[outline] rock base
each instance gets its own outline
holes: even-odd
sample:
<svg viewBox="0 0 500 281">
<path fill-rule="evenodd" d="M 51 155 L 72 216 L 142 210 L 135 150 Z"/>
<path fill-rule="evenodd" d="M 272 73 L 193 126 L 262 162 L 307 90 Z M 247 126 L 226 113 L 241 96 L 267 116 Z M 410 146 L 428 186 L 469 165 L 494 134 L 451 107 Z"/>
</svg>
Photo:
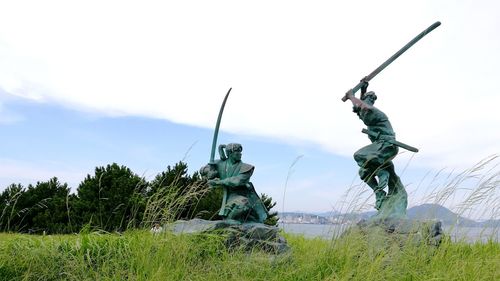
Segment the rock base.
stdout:
<svg viewBox="0 0 500 281">
<path fill-rule="evenodd" d="M 387 218 L 383 219 L 372 219 L 359 221 L 360 222 L 350 230 L 360 232 L 375 243 L 379 240 L 379 242 L 387 242 L 388 239 L 404 244 L 410 243 L 414 245 L 418 245 L 425 244 L 435 246 L 439 246 L 444 236 L 440 221 L 419 221 L 402 218 Z"/>
<path fill-rule="evenodd" d="M 280 254 L 288 252 L 290 249 L 284 237 L 279 235 L 279 228 L 259 223 L 242 223 L 232 220 L 223 220 L 211 221 L 200 219 L 195 219 L 187 221 L 180 220 L 166 226 L 165 229 L 179 234 L 215 233 L 225 237 L 225 243 L 229 249 L 233 249 L 242 248 L 248 251 L 251 251 L 256 248 L 274 254 Z"/>
</svg>

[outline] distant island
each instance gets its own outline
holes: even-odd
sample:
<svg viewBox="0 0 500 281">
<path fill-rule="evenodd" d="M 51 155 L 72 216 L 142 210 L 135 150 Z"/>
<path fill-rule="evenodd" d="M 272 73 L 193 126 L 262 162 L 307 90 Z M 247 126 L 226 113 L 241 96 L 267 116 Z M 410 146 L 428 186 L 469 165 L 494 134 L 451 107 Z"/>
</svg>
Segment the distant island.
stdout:
<svg viewBox="0 0 500 281">
<path fill-rule="evenodd" d="M 426 220 L 433 219 L 441 221 L 445 225 L 453 225 L 469 227 L 500 227 L 500 219 L 481 221 L 477 221 L 463 217 L 453 212 L 447 208 L 438 204 L 424 204 L 412 207 L 407 210 L 407 214 L 410 219 L 419 220 Z M 358 213 L 341 213 L 333 211 L 331 212 L 316 213 L 294 212 L 284 212 L 278 214 L 281 223 L 312 224 L 350 224 L 355 223 L 362 219 L 368 218 L 372 216 L 376 213 L 375 211 Z"/>
</svg>

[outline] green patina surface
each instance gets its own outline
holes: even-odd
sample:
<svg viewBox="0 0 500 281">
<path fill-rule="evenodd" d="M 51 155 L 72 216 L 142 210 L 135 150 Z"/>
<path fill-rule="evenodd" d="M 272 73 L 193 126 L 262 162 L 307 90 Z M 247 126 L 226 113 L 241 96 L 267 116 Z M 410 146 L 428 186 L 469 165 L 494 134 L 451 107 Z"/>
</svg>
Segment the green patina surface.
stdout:
<svg viewBox="0 0 500 281">
<path fill-rule="evenodd" d="M 398 175 L 396 174 L 392 160 L 397 155 L 399 148 L 393 142 L 395 139 L 395 134 L 391 124 L 386 114 L 374 106 L 375 101 L 377 97 L 374 92 L 367 92 L 368 82 L 365 82 L 361 90 L 361 99 L 356 98 L 353 93 L 349 93 L 345 96 L 353 103 L 353 110 L 367 127 L 368 134 L 371 144 L 363 147 L 354 153 L 354 158 L 358 165 L 360 178 L 374 191 L 376 198 L 375 206 L 378 211 L 377 218 L 393 217 L 398 218 L 406 216 L 407 200 L 407 193 Z"/>
<path fill-rule="evenodd" d="M 241 222 L 256 222 L 263 223 L 267 216 L 267 211 L 255 190 L 253 185 L 250 180 L 254 170 L 254 166 L 241 162 L 242 148 L 241 144 L 233 143 L 229 144 L 219 146 L 220 159 L 203 167 L 201 171 L 202 176 L 208 180 L 208 184 L 215 188 L 219 187 L 224 189 L 223 199 L 219 215 L 226 219 L 235 220 Z"/>
<path fill-rule="evenodd" d="M 220 108 L 215 128 L 209 164 L 201 168 L 200 173 L 210 186 L 215 188 L 219 187 L 223 189 L 223 198 L 219 214 L 225 220 L 233 220 L 240 223 L 252 222 L 263 223 L 268 216 L 268 212 L 255 190 L 253 185 L 250 180 L 254 170 L 254 166 L 245 163 L 241 161 L 242 152 L 243 148 L 241 144 L 235 143 L 219 145 L 219 151 L 220 159 L 215 160 L 215 152 L 220 124 L 227 99 L 231 91 L 231 87 L 225 96 Z"/>
</svg>

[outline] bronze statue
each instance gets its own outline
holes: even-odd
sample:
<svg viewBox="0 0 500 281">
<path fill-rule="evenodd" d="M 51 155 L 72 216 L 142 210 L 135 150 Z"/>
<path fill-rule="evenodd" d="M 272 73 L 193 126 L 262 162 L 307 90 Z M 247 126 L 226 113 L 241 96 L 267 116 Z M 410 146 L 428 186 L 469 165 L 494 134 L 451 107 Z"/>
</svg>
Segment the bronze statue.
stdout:
<svg viewBox="0 0 500 281">
<path fill-rule="evenodd" d="M 371 79 L 372 79 L 413 45 L 433 30 L 442 24 L 438 21 L 433 24 L 424 30 L 368 75 L 363 78 L 356 86 L 348 91 L 342 99 L 344 102 L 350 99 L 353 105 L 353 110 L 368 128 L 361 131 L 367 134 L 372 143 L 360 149 L 354 153 L 354 158 L 359 167 L 359 174 L 362 180 L 373 189 L 376 197 L 375 207 L 378 211 L 377 217 L 402 217 L 406 216 L 407 199 L 407 194 L 403 185 L 400 179 L 395 172 L 394 165 L 391 160 L 398 154 L 399 147 L 418 153 L 418 149 L 395 140 L 395 134 L 387 116 L 380 110 L 374 106 L 377 97 L 373 91 L 367 92 L 367 88 Z M 355 97 L 355 93 L 361 88 L 361 95 L 359 99 Z M 388 191 L 383 190 L 388 186 Z"/>
<path fill-rule="evenodd" d="M 226 219 L 235 220 L 241 222 L 254 222 L 263 223 L 267 216 L 267 211 L 256 192 L 253 185 L 250 180 L 254 170 L 254 166 L 241 162 L 242 148 L 241 144 L 233 143 L 229 144 L 219 146 L 220 159 L 203 167 L 200 173 L 206 177 L 210 186 L 215 187 L 222 187 L 224 190 L 223 198 L 219 215 Z"/>
<path fill-rule="evenodd" d="M 219 187 L 223 188 L 223 198 L 221 208 L 218 214 L 226 220 L 234 220 L 240 222 L 254 222 L 263 223 L 266 218 L 268 213 L 264 205 L 255 191 L 253 184 L 249 181 L 254 171 L 254 166 L 241 162 L 242 150 L 242 144 L 232 143 L 219 146 L 220 159 L 215 161 L 215 149 L 217 142 L 218 133 L 225 104 L 230 93 L 230 88 L 224 99 L 220 109 L 214 133 L 209 164 L 201 168 L 200 172 L 203 178 L 207 179 L 208 183 L 211 187 Z"/>
<path fill-rule="evenodd" d="M 393 215 L 399 215 L 403 216 L 406 214 L 407 200 L 407 194 L 403 185 L 400 179 L 395 172 L 394 165 L 391 160 L 398 154 L 398 145 L 396 145 L 395 134 L 388 118 L 382 111 L 374 106 L 377 96 L 373 91 L 367 92 L 368 82 L 364 82 L 361 91 L 361 99 L 356 98 L 352 92 L 348 92 L 345 97 L 353 102 L 353 110 L 367 127 L 366 133 L 372 143 L 360 149 L 354 153 L 354 158 L 358 165 L 360 178 L 370 186 L 374 191 L 376 198 L 375 208 L 381 213 L 381 210 L 387 201 L 391 210 L 389 212 Z M 388 193 L 384 190 L 388 185 Z M 394 200 L 389 200 L 392 196 Z"/>
</svg>

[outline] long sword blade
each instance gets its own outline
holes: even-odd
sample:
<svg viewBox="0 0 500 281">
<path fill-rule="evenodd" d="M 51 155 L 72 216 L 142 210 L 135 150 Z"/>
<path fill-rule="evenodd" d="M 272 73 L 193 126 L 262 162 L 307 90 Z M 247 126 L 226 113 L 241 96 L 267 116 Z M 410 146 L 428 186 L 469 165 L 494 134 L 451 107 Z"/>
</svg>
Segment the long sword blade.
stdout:
<svg viewBox="0 0 500 281">
<path fill-rule="evenodd" d="M 442 24 L 438 21 L 437 21 L 419 34 L 409 42 L 402 48 L 392 56 L 388 59 L 376 69 L 363 79 L 363 80 L 368 82 L 395 60 L 407 50 L 411 47 L 417 42 L 425 36 L 436 28 Z M 361 80 L 352 90 L 354 94 L 361 88 L 364 83 Z M 345 101 L 347 100 L 345 97 L 341 99 Z"/>
<path fill-rule="evenodd" d="M 223 101 L 218 115 L 217 122 L 215 128 L 212 145 L 211 153 L 209 163 L 214 163 L 215 154 L 217 142 L 218 134 L 222 116 L 226 102 L 230 93 L 232 89 L 233 88 L 230 88 L 227 93 Z"/>
</svg>

